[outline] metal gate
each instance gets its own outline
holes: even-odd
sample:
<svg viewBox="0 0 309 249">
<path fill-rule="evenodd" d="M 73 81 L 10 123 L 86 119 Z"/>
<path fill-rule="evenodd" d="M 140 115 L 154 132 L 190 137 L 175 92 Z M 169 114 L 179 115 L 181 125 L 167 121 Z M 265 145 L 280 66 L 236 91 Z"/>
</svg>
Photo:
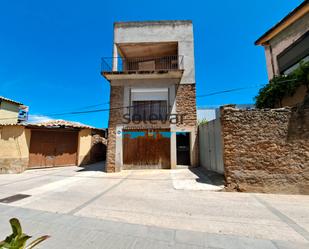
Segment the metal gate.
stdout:
<svg viewBox="0 0 309 249">
<path fill-rule="evenodd" d="M 123 159 L 124 169 L 135 168 L 159 168 L 170 169 L 170 134 L 169 130 L 123 130 Z"/>
<path fill-rule="evenodd" d="M 200 164 L 207 169 L 223 174 L 224 173 L 223 152 L 222 144 L 221 129 L 220 119 L 218 117 L 217 119 L 210 121 L 205 124 L 199 125 L 199 146 Z"/>
</svg>

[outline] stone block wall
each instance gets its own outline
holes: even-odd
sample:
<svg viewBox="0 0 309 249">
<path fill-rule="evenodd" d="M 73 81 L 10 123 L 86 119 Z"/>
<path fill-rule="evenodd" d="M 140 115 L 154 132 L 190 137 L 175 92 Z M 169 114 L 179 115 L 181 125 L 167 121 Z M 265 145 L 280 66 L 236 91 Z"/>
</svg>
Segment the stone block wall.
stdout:
<svg viewBox="0 0 309 249">
<path fill-rule="evenodd" d="M 123 101 L 124 87 L 122 86 L 111 86 L 110 95 L 110 111 L 109 115 L 108 134 L 107 148 L 106 159 L 106 171 L 109 172 L 114 172 L 117 170 L 115 166 L 116 141 L 116 127 L 117 125 L 122 123 L 123 109 L 119 107 L 123 107 Z"/>
<path fill-rule="evenodd" d="M 196 106 L 196 91 L 195 84 L 179 84 L 176 90 L 176 108 L 177 114 L 183 114 L 183 121 L 181 124 L 180 120 L 177 124 L 178 127 L 182 127 L 191 126 L 195 127 L 197 125 Z"/>
<path fill-rule="evenodd" d="M 191 166 L 198 166 L 199 162 L 198 135 L 197 137 L 198 132 L 197 125 L 196 102 L 196 88 L 195 84 L 179 84 L 176 89 L 176 110 L 177 114 L 183 115 L 181 122 L 178 118 L 177 128 L 183 128 L 191 131 L 191 137 L 192 135 L 191 142 L 192 143 L 191 148 L 192 152 L 191 153 Z"/>
<path fill-rule="evenodd" d="M 309 194 L 309 109 L 304 108 L 263 110 L 241 110 L 230 107 L 221 107 L 222 138 L 224 146 L 223 153 L 227 188 L 231 190 L 254 192 L 293 193 Z"/>
</svg>

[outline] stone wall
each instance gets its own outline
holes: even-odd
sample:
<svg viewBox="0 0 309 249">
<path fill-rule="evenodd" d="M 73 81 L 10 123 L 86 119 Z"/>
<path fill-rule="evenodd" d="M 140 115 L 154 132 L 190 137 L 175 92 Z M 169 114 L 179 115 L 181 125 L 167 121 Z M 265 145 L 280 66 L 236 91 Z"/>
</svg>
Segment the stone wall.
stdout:
<svg viewBox="0 0 309 249">
<path fill-rule="evenodd" d="M 305 98 L 305 97 L 308 93 L 309 92 L 306 86 L 305 85 L 301 85 L 294 91 L 296 92 L 292 95 L 286 95 L 281 101 L 281 103 L 278 103 L 276 107 L 287 107 L 287 106 L 291 107 L 303 102 Z"/>
<path fill-rule="evenodd" d="M 224 147 L 223 152 L 227 188 L 231 190 L 260 192 L 291 193 L 309 194 L 309 109 L 304 108 L 263 110 L 241 110 L 226 106 L 221 108 L 221 114 L 222 134 Z"/>
<path fill-rule="evenodd" d="M 196 88 L 195 84 L 179 84 L 176 89 L 176 110 L 177 114 L 183 115 L 182 120 L 178 119 L 177 128 L 184 129 L 191 132 L 191 166 L 195 167 L 199 165 L 199 161 L 198 138 L 197 120 L 196 107 Z"/>
<path fill-rule="evenodd" d="M 110 111 L 109 115 L 108 134 L 107 150 L 106 159 L 106 171 L 108 172 L 112 172 L 119 171 L 116 167 L 115 163 L 116 143 L 116 125 L 120 124 L 122 123 L 123 109 L 118 107 L 123 107 L 123 101 L 124 87 L 122 86 L 111 86 L 110 95 Z"/>
<path fill-rule="evenodd" d="M 197 125 L 196 106 L 196 93 L 195 84 L 185 84 L 181 85 L 178 85 L 177 89 L 176 90 L 176 110 L 177 114 L 183 114 L 183 121 L 182 123 L 178 122 L 177 125 L 179 127 L 193 126 L 193 127 Z"/>
</svg>

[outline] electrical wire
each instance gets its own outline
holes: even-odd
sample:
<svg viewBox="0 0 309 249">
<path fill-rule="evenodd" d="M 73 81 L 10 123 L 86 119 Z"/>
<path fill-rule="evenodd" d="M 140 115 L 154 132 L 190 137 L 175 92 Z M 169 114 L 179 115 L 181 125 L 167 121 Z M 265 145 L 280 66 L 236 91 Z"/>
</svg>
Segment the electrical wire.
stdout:
<svg viewBox="0 0 309 249">
<path fill-rule="evenodd" d="M 104 112 L 112 110 L 122 109 L 126 108 L 130 108 L 138 106 L 139 105 L 135 105 L 131 106 L 123 106 L 110 108 L 98 109 L 83 111 L 77 111 L 60 113 L 56 113 L 42 114 L 38 115 L 34 114 L 38 117 L 47 117 L 45 116 L 52 117 L 66 116 L 75 115 L 79 115 L 91 113 Z M 238 91 L 250 89 L 263 86 L 267 85 L 265 84 L 261 84 L 259 85 L 254 85 L 247 87 L 236 88 L 230 89 L 214 92 L 208 94 L 198 95 L 195 97 L 200 98 L 207 97 L 222 94 Z M 110 104 L 110 102 L 106 102 L 106 103 L 97 104 L 95 105 L 91 105 L 79 108 L 79 109 L 83 108 L 85 109 L 102 105 L 109 104 Z M 15 117 L 11 117 L 13 118 L 0 118 L 0 120 L 15 119 L 17 118 Z M 293 81 L 295 81 L 295 79 L 292 79 L 280 82 L 281 83 Z M 139 104 L 142 105 L 147 105 L 145 104 Z"/>
</svg>

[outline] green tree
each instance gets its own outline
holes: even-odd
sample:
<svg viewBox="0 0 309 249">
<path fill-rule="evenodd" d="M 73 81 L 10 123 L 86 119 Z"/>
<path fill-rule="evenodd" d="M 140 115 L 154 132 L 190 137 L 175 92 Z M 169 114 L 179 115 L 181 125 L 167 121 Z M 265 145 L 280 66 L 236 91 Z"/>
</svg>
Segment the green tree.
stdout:
<svg viewBox="0 0 309 249">
<path fill-rule="evenodd" d="M 307 93 L 309 89 L 309 62 L 305 63 L 301 62 L 299 67 L 289 75 L 285 75 L 275 76 L 269 83 L 259 90 L 258 94 L 255 98 L 255 103 L 257 108 L 273 108 L 278 105 L 282 107 L 281 103 L 282 99 L 286 96 L 292 96 L 300 85 L 305 85 L 307 88 Z"/>
</svg>

